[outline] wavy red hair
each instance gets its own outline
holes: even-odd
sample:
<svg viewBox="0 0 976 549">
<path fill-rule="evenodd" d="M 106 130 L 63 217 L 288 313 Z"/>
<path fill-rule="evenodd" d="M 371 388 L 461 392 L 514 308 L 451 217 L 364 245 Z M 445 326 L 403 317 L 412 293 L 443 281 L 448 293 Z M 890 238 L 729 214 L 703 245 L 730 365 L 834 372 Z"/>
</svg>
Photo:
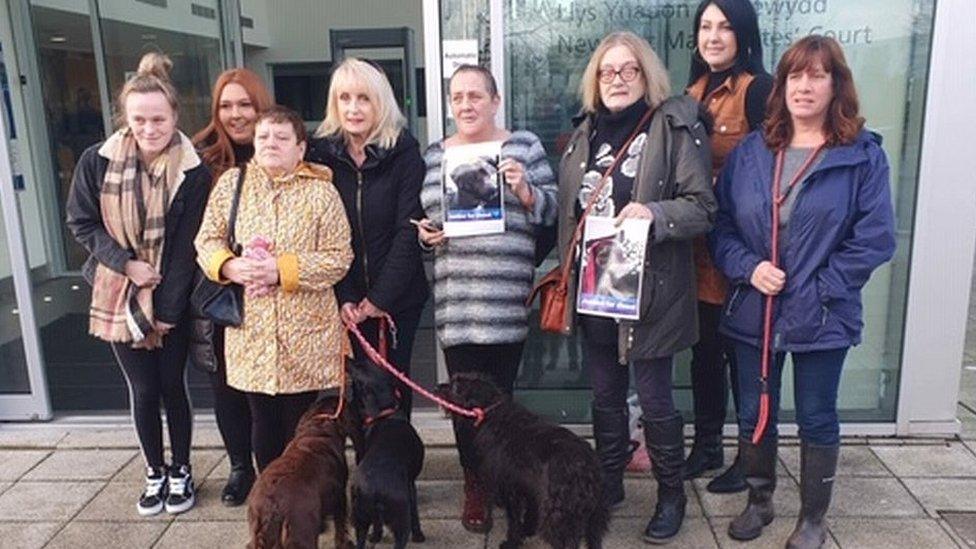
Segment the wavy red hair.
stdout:
<svg viewBox="0 0 976 549">
<path fill-rule="evenodd" d="M 793 121 L 786 102 L 786 79 L 792 73 L 811 71 L 819 65 L 832 76 L 833 96 L 826 115 L 824 131 L 827 147 L 853 143 L 866 121 L 859 113 L 859 101 L 851 72 L 840 45 L 835 39 L 819 35 L 810 35 L 794 43 L 783 55 L 777 67 L 772 90 L 767 105 L 767 115 L 763 126 L 765 142 L 771 150 L 780 150 L 788 147 L 793 137 Z"/>
<path fill-rule="evenodd" d="M 243 87 L 259 115 L 270 108 L 273 104 L 270 94 L 260 76 L 246 68 L 236 68 L 224 71 L 218 76 L 212 91 L 211 119 L 207 126 L 196 134 L 192 140 L 195 146 L 199 149 L 202 160 L 212 170 L 214 182 L 227 169 L 236 165 L 231 140 L 219 119 L 220 98 L 224 88 L 231 83 L 235 83 Z"/>
</svg>

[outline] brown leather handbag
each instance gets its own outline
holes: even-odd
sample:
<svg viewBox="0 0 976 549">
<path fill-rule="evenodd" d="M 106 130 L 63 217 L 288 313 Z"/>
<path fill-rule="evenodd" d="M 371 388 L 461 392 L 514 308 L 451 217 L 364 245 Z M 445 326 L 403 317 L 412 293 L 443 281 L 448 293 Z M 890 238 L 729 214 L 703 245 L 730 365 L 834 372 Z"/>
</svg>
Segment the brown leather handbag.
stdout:
<svg viewBox="0 0 976 549">
<path fill-rule="evenodd" d="M 580 217 L 572 238 L 564 255 L 565 261 L 545 275 L 534 287 L 527 300 L 527 306 L 531 306 L 537 294 L 540 296 L 540 328 L 544 331 L 568 335 L 572 328 L 567 324 L 567 307 L 573 306 L 569 303 L 569 278 L 576 260 L 575 255 L 578 243 L 582 236 L 585 220 L 595 205 L 611 175 L 625 155 L 631 143 L 654 112 L 653 108 L 644 115 L 628 138 L 617 152 L 613 162 L 607 169 L 596 187 Z"/>
</svg>

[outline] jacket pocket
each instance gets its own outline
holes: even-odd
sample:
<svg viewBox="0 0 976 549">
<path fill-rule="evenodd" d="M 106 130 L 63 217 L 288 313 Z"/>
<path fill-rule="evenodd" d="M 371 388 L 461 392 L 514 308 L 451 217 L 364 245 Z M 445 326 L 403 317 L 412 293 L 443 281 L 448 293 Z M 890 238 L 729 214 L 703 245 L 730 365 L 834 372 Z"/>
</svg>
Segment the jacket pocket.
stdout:
<svg viewBox="0 0 976 549">
<path fill-rule="evenodd" d="M 750 285 L 740 284 L 735 289 L 729 299 L 722 322 L 730 331 L 745 337 L 756 338 L 761 336 L 763 325 L 764 295 Z"/>
<path fill-rule="evenodd" d="M 657 292 L 657 288 L 660 282 L 664 280 L 660 274 L 645 269 L 643 285 L 641 289 L 640 302 L 640 322 L 646 322 L 654 318 L 651 313 L 661 309 L 660 304 L 655 303 L 656 300 L 660 300 L 664 297 Z"/>
</svg>

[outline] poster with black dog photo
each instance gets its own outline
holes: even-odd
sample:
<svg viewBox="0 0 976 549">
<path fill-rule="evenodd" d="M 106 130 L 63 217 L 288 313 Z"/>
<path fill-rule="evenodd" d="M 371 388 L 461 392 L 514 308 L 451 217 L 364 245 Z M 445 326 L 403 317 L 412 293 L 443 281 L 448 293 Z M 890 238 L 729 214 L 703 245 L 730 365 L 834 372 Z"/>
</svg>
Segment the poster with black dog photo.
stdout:
<svg viewBox="0 0 976 549">
<path fill-rule="evenodd" d="M 503 233 L 505 228 L 502 176 L 498 170 L 502 141 L 493 141 L 482 143 L 454 146 L 446 149 L 443 157 L 442 190 L 442 203 L 444 214 L 444 234 L 448 237 L 455 237 Z"/>
<path fill-rule="evenodd" d="M 589 216 L 585 222 L 577 304 L 577 313 L 631 320 L 639 319 L 645 250 L 650 226 L 649 220 L 628 218 L 616 227 L 614 218 Z"/>
</svg>

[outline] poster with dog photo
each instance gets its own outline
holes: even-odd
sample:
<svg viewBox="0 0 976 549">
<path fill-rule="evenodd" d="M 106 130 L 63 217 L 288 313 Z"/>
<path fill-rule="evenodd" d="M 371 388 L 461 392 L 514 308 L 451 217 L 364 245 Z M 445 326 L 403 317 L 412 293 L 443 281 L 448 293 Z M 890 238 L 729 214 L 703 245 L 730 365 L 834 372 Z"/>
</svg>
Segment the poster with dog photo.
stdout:
<svg viewBox="0 0 976 549">
<path fill-rule="evenodd" d="M 650 224 L 650 220 L 627 218 L 617 227 L 614 218 L 608 217 L 589 216 L 585 222 L 577 304 L 577 313 L 631 320 L 639 320 L 644 258 Z"/>
<path fill-rule="evenodd" d="M 502 176 L 498 170 L 502 141 L 489 142 L 449 147 L 445 151 L 442 163 L 442 203 L 444 215 L 444 232 L 446 237 L 455 237 L 503 233 L 505 228 L 504 199 Z"/>
</svg>

